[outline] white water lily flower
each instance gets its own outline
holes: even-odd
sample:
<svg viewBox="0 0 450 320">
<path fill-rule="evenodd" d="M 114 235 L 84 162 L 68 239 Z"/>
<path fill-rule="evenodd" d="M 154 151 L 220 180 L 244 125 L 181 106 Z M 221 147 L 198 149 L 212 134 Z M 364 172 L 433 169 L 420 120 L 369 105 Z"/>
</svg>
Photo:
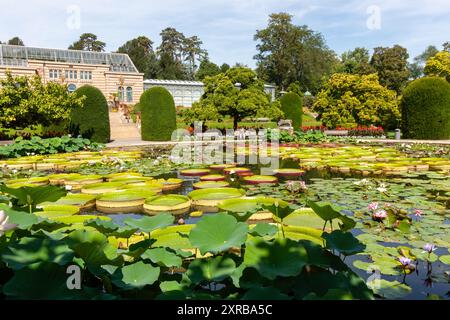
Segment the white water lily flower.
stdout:
<svg viewBox="0 0 450 320">
<path fill-rule="evenodd" d="M 9 218 L 3 210 L 0 210 L 0 236 L 2 236 L 5 232 L 13 229 L 17 227 L 17 225 L 15 224 L 9 224 L 8 221 Z"/>
<path fill-rule="evenodd" d="M 72 190 L 72 186 L 71 185 L 67 185 L 66 184 L 65 189 L 69 191 Z"/>
<path fill-rule="evenodd" d="M 378 192 L 383 193 L 387 191 L 386 185 L 384 183 L 380 183 L 378 189 L 377 187 L 377 191 L 380 191 Z"/>
</svg>

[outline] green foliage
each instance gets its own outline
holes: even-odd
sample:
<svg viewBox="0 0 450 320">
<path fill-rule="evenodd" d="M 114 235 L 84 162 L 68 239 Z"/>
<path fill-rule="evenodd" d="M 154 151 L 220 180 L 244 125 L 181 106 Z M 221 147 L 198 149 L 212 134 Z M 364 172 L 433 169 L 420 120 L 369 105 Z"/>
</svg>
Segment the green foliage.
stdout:
<svg viewBox="0 0 450 320">
<path fill-rule="evenodd" d="M 380 83 L 384 86 L 391 90 L 395 90 L 399 95 L 405 86 L 409 78 L 410 74 L 408 68 L 407 69 L 409 55 L 406 48 L 404 48 L 398 45 L 396 45 L 391 48 L 378 47 L 374 49 L 374 52 L 371 61 L 371 65 L 378 74 Z"/>
<path fill-rule="evenodd" d="M 0 146 L 0 158 L 12 158 L 36 154 L 53 154 L 86 150 L 96 151 L 101 149 L 102 145 L 80 137 L 76 138 L 72 138 L 68 136 L 64 136 L 60 138 L 59 137 L 44 139 L 37 137 L 33 137 L 29 140 L 25 140 L 22 138 L 17 138 L 10 144 L 4 146 Z"/>
<path fill-rule="evenodd" d="M 153 43 L 150 39 L 144 36 L 140 36 L 136 38 L 128 41 L 117 50 L 118 53 L 124 53 L 128 55 L 140 73 L 144 73 L 144 78 L 147 79 L 156 78 L 158 70 L 157 58 L 154 52 L 152 47 Z"/>
<path fill-rule="evenodd" d="M 83 33 L 78 40 L 68 47 L 68 49 L 75 50 L 91 51 L 100 52 L 104 51 L 106 45 L 107 44 L 103 42 L 99 40 L 98 40 L 96 35 L 91 33 Z"/>
<path fill-rule="evenodd" d="M 167 89 L 160 87 L 153 87 L 153 88 L 146 90 L 142 95 L 139 103 L 141 111 L 141 131 L 142 139 L 148 141 L 166 141 L 170 140 L 173 132 L 176 128 L 176 112 L 173 98 Z"/>
<path fill-rule="evenodd" d="M 10 188 L 5 185 L 0 185 L 0 191 L 5 194 L 9 196 L 14 208 L 22 210 L 24 209 L 29 211 L 30 213 L 35 210 L 37 205 L 44 202 L 51 201 L 56 201 L 67 194 L 66 190 L 58 186 L 48 185 L 33 187 L 25 186 L 18 188 Z"/>
<path fill-rule="evenodd" d="M 441 78 L 431 77 L 426 77 L 412 82 L 405 90 L 401 101 L 402 115 L 402 124 L 404 137 L 418 139 L 450 139 L 450 84 Z"/>
<path fill-rule="evenodd" d="M 264 92 L 263 82 L 257 79 L 256 75 L 251 69 L 243 67 L 233 67 L 225 73 L 221 73 L 213 77 L 206 77 L 204 81 L 205 87 L 205 92 L 199 102 L 193 104 L 192 108 L 188 109 L 183 112 L 183 118 L 189 121 L 196 120 L 213 120 L 222 119 L 228 116 L 233 117 L 233 128 L 237 129 L 238 122 L 247 117 L 268 117 L 274 119 L 278 119 L 283 115 L 279 107 L 279 102 L 270 102 L 270 96 Z M 240 87 L 235 86 L 239 83 Z"/>
<path fill-rule="evenodd" d="M 322 121 L 324 125 L 331 128 L 339 126 L 358 125 L 380 125 L 388 128 L 395 127 L 400 116 L 395 92 L 384 87 L 378 82 L 378 78 L 376 74 L 366 75 L 334 74 L 325 85 L 321 92 L 318 94 L 317 99 L 313 106 L 313 110 L 319 113 L 318 119 Z"/>
<path fill-rule="evenodd" d="M 100 90 L 90 85 L 84 85 L 76 90 L 75 92 L 78 97 L 86 97 L 81 108 L 73 109 L 71 117 L 71 126 L 74 134 L 80 133 L 85 138 L 87 138 L 95 142 L 106 143 L 110 141 L 110 126 L 108 105 L 106 99 Z"/>
<path fill-rule="evenodd" d="M 365 48 L 358 47 L 353 50 L 348 51 L 343 53 L 341 57 L 342 65 L 338 67 L 339 72 L 353 74 L 365 75 L 369 74 L 374 73 L 374 71 L 369 61 L 370 58 L 369 51 Z"/>
<path fill-rule="evenodd" d="M 5 128 L 24 128 L 36 125 L 42 125 L 47 126 L 51 124 L 57 124 L 69 120 L 71 111 L 82 105 L 83 99 L 67 91 L 67 86 L 52 81 L 44 84 L 39 76 L 28 77 L 24 76 L 13 76 L 7 71 L 5 79 L 0 80 L 0 127 Z"/>
<path fill-rule="evenodd" d="M 296 129 L 300 129 L 302 126 L 302 117 L 303 113 L 302 106 L 302 100 L 300 96 L 296 93 L 292 92 L 288 92 L 282 96 L 280 100 L 281 108 L 284 114 L 284 118 L 292 120 L 292 126 Z"/>
<path fill-rule="evenodd" d="M 302 86 L 302 91 L 310 91 L 314 93 L 318 91 L 321 85 L 323 77 L 330 75 L 338 60 L 334 52 L 328 48 L 321 34 L 310 29 L 306 25 L 300 26 L 292 24 L 292 16 L 286 13 L 270 14 L 268 26 L 256 32 L 254 39 L 259 42 L 256 46 L 258 53 L 255 57 L 258 66 L 257 71 L 259 77 L 271 83 L 275 83 L 281 90 L 286 89 L 289 84 L 299 80 Z"/>
<path fill-rule="evenodd" d="M 437 76 L 445 78 L 450 83 L 450 51 L 443 51 L 438 53 L 428 60 L 424 70 L 425 74 L 429 76 Z"/>
<path fill-rule="evenodd" d="M 200 81 L 203 81 L 208 75 L 209 77 L 218 75 L 221 71 L 220 67 L 214 63 L 208 60 L 202 60 L 200 64 L 199 68 L 196 73 L 195 78 Z"/>
<path fill-rule="evenodd" d="M 304 97 L 304 93 L 302 92 L 301 83 L 299 81 L 295 81 L 288 85 L 287 92 L 292 93 L 296 93 L 299 97 L 303 98 Z"/>
</svg>

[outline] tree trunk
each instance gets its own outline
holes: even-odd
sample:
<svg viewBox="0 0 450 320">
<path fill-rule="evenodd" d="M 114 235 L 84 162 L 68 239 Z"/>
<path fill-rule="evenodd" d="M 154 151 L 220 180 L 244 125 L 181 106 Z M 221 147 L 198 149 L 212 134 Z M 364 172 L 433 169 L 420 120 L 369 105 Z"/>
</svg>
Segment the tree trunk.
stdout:
<svg viewBox="0 0 450 320">
<path fill-rule="evenodd" d="M 238 121 L 239 121 L 238 117 L 235 116 L 233 119 L 233 125 L 234 131 L 236 131 L 238 127 Z"/>
</svg>

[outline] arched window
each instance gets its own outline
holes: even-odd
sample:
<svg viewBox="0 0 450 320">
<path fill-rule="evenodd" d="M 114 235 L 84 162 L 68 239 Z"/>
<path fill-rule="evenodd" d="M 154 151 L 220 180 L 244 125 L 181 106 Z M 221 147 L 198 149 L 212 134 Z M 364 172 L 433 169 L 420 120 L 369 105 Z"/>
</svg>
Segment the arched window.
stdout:
<svg viewBox="0 0 450 320">
<path fill-rule="evenodd" d="M 132 87 L 127 87 L 126 90 L 127 98 L 127 102 L 132 102 L 133 100 L 133 92 Z"/>
<path fill-rule="evenodd" d="M 77 89 L 75 84 L 69 84 L 68 87 L 68 91 L 71 93 L 75 91 Z"/>
<path fill-rule="evenodd" d="M 124 88 L 121 86 L 119 86 L 118 89 L 118 95 L 119 101 L 123 101 L 124 99 Z"/>
</svg>

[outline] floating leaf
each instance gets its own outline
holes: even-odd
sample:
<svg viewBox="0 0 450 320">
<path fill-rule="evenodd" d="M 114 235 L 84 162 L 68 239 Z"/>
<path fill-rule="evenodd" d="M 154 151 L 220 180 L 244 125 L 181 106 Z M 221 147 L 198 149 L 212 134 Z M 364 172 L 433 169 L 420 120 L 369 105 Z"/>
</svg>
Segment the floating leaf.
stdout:
<svg viewBox="0 0 450 320">
<path fill-rule="evenodd" d="M 449 265 L 450 265 L 450 255 L 442 255 L 444 256 L 440 256 L 439 259 L 442 263 Z"/>
</svg>

